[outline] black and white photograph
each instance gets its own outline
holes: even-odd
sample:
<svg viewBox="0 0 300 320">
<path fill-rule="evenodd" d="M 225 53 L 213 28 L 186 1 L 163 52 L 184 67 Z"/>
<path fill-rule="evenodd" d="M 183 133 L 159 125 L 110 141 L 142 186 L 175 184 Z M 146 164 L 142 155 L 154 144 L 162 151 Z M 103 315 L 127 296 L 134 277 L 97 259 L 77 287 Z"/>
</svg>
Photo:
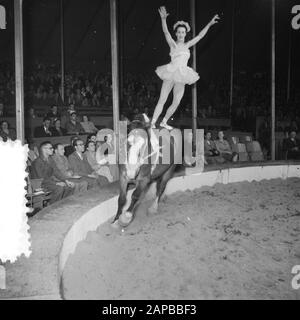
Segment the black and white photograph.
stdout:
<svg viewBox="0 0 300 320">
<path fill-rule="evenodd" d="M 17 0 L 0 0 L 0 300 L 101 300 L 98 310 L 100 318 L 150 316 L 200 316 L 199 300 L 300 300 L 300 0 Z"/>
</svg>

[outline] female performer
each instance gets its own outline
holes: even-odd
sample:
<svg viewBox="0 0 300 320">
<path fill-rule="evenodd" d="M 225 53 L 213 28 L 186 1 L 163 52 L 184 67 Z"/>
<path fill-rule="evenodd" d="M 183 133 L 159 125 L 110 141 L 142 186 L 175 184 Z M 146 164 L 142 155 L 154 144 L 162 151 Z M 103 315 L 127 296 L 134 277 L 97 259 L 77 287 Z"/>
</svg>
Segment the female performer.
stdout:
<svg viewBox="0 0 300 320">
<path fill-rule="evenodd" d="M 189 84 L 190 85 L 194 83 L 200 78 L 197 72 L 196 72 L 191 68 L 187 66 L 188 61 L 190 57 L 190 52 L 189 48 L 199 42 L 206 34 L 210 27 L 218 22 L 219 16 L 215 15 L 211 21 L 207 25 L 196 37 L 186 43 L 185 40 L 186 34 L 190 31 L 190 27 L 188 23 L 183 21 L 178 21 L 173 27 L 178 41 L 175 42 L 168 30 L 166 19 L 169 14 L 167 12 L 165 7 L 160 7 L 159 12 L 162 22 L 162 27 L 166 40 L 170 47 L 171 62 L 169 64 L 158 67 L 156 70 L 157 75 L 163 80 L 159 101 L 155 108 L 151 123 L 153 128 L 155 128 L 155 124 L 163 109 L 165 103 L 171 90 L 173 89 L 173 101 L 171 105 L 168 109 L 165 116 L 160 124 L 160 126 L 169 130 L 174 129 L 166 123 L 176 110 L 184 94 L 185 84 Z"/>
</svg>

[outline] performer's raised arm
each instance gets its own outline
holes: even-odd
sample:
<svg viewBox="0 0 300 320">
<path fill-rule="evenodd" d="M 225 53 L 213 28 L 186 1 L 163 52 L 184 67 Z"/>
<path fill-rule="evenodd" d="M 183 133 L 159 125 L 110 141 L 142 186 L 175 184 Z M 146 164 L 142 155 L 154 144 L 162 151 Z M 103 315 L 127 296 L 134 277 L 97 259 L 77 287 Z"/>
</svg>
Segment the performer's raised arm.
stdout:
<svg viewBox="0 0 300 320">
<path fill-rule="evenodd" d="M 218 15 L 215 15 L 211 21 L 204 27 L 196 37 L 191 40 L 187 42 L 188 47 L 190 47 L 198 43 L 206 34 L 212 25 L 216 24 L 220 18 Z"/>
<path fill-rule="evenodd" d="M 158 9 L 158 10 L 161 17 L 162 25 L 162 29 L 164 33 L 166 40 L 170 47 L 174 47 L 175 46 L 175 42 L 170 33 L 169 32 L 166 20 L 169 13 L 167 13 L 166 8 L 163 6 Z"/>
</svg>

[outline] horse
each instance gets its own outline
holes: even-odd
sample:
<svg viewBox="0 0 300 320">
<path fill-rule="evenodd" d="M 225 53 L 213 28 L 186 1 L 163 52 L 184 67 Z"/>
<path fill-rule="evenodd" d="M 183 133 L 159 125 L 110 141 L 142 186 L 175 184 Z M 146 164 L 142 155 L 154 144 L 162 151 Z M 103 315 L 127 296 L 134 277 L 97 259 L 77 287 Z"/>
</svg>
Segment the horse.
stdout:
<svg viewBox="0 0 300 320">
<path fill-rule="evenodd" d="M 170 157 L 170 163 L 165 164 L 160 160 L 162 156 L 157 138 L 151 128 L 151 124 L 149 118 L 144 114 L 136 117 L 130 124 L 130 132 L 127 139 L 127 160 L 125 164 L 119 164 L 119 181 L 120 191 L 118 199 L 118 209 L 112 223 L 114 225 L 119 225 L 122 227 L 126 227 L 132 222 L 135 217 L 135 210 L 151 184 L 156 181 L 156 198 L 148 211 L 152 213 L 157 212 L 159 202 L 168 182 L 172 177 L 176 168 L 173 157 Z M 132 195 L 130 204 L 126 212 L 122 212 L 126 201 L 127 192 L 129 184 L 135 184 L 135 189 Z M 171 156 L 175 151 L 175 142 L 171 139 L 170 144 Z M 144 161 L 154 155 L 155 161 Z"/>
</svg>

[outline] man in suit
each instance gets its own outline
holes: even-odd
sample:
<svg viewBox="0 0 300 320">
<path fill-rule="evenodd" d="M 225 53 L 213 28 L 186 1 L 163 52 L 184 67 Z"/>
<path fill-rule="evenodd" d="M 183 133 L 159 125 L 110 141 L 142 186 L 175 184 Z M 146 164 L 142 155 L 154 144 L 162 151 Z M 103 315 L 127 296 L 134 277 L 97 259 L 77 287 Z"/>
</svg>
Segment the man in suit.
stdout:
<svg viewBox="0 0 300 320">
<path fill-rule="evenodd" d="M 51 157 L 53 153 L 53 149 L 52 144 L 48 141 L 46 141 L 41 144 L 39 153 L 39 157 L 32 162 L 32 178 L 43 179 L 42 183 L 42 187 L 50 191 L 51 191 L 51 197 L 50 204 L 60 200 L 72 194 L 74 190 L 74 184 L 65 178 L 59 171 L 55 165 Z"/>
<path fill-rule="evenodd" d="M 54 126 L 50 128 L 50 130 L 52 134 L 52 136 L 63 136 L 67 135 L 67 130 L 61 127 L 61 121 L 60 119 L 56 119 L 54 122 Z"/>
<path fill-rule="evenodd" d="M 55 105 L 54 104 L 51 108 L 51 110 L 47 113 L 46 117 L 50 119 L 51 119 L 52 124 L 54 124 L 55 120 L 59 119 L 61 117 L 59 112 L 58 111 L 58 107 Z"/>
<path fill-rule="evenodd" d="M 300 158 L 300 142 L 296 137 L 296 133 L 295 131 L 291 131 L 289 135 L 289 138 L 286 139 L 284 143 L 284 147 L 287 153 L 287 160 L 299 160 Z"/>
<path fill-rule="evenodd" d="M 59 144 L 54 145 L 54 153 L 52 157 L 53 160 L 56 166 L 63 176 L 67 179 L 73 182 L 75 186 L 74 193 L 81 193 L 86 191 L 88 187 L 88 182 L 83 179 L 79 176 L 74 175 L 73 171 L 70 168 L 70 166 L 68 160 L 65 156 L 65 152 L 64 147 L 61 143 L 57 143 Z"/>
<path fill-rule="evenodd" d="M 68 134 L 74 134 L 78 135 L 80 133 L 84 133 L 84 130 L 80 123 L 77 119 L 77 115 L 76 112 L 72 112 L 70 116 L 70 120 L 66 123 L 66 129 Z"/>
<path fill-rule="evenodd" d="M 36 138 L 41 137 L 52 137 L 52 133 L 50 129 L 51 119 L 46 117 L 43 120 L 43 125 L 35 128 L 34 135 Z"/>
<path fill-rule="evenodd" d="M 99 175 L 92 169 L 83 152 L 84 152 L 85 147 L 84 146 L 84 142 L 80 139 L 76 139 L 73 143 L 75 150 L 68 158 L 69 164 L 71 169 L 75 175 L 78 175 L 88 182 L 88 188 L 92 188 L 98 185 L 102 186 L 108 183 L 108 180 L 104 177 Z"/>
</svg>

